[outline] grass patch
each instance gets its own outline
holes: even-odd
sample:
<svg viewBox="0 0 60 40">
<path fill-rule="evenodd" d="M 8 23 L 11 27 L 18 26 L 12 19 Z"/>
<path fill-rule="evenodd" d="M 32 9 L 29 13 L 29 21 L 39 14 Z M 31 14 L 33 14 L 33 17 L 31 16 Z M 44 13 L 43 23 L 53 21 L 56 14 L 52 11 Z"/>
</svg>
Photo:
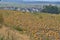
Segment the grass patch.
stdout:
<svg viewBox="0 0 60 40">
<path fill-rule="evenodd" d="M 0 40 L 4 40 L 4 36 L 0 35 Z"/>
<path fill-rule="evenodd" d="M 48 36 L 46 39 L 47 40 L 49 40 Z"/>
<path fill-rule="evenodd" d="M 20 26 L 16 27 L 18 26 L 13 26 L 14 29 L 18 31 L 23 31 L 23 28 L 19 27 Z"/>
<path fill-rule="evenodd" d="M 0 13 L 0 28 L 1 28 L 4 22 L 3 15 L 4 14 Z"/>
</svg>

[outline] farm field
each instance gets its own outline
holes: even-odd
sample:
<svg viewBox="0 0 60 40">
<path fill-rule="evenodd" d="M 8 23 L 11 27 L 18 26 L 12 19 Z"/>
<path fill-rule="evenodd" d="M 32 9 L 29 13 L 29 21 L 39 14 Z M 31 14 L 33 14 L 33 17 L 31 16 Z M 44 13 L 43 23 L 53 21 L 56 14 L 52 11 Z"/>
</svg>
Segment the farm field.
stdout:
<svg viewBox="0 0 60 40">
<path fill-rule="evenodd" d="M 0 40 L 60 40 L 60 14 L 56 14 L 44 13 L 34 13 L 24 12 L 18 11 L 4 10 L 0 10 L 0 33 L 1 37 L 0 35 Z"/>
</svg>

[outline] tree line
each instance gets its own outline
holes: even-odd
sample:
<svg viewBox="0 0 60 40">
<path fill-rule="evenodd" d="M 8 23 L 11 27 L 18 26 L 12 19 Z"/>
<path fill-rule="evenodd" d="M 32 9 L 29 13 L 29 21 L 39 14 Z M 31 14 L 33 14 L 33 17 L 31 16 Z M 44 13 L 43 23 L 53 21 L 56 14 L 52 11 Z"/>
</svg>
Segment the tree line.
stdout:
<svg viewBox="0 0 60 40">
<path fill-rule="evenodd" d="M 47 6 L 43 6 L 42 12 L 47 13 L 53 13 L 51 14 L 55 13 L 53 14 L 59 14 L 60 13 L 60 9 L 56 6 L 50 5 L 45 5 Z"/>
</svg>

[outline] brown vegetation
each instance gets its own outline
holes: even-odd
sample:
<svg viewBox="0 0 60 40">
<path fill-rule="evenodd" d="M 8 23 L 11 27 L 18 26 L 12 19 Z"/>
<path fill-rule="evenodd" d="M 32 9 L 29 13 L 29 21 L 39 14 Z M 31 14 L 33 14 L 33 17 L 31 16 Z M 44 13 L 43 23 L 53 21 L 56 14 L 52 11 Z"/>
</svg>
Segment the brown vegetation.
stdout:
<svg viewBox="0 0 60 40">
<path fill-rule="evenodd" d="M 30 40 L 60 40 L 60 14 L 47 14 L 47 13 L 37 13 L 37 14 L 35 14 L 34 13 L 32 14 L 32 13 L 27 13 L 26 11 L 24 14 L 23 12 L 19 12 L 19 11 L 10 11 L 10 10 L 7 11 L 7 10 L 0 10 L 0 13 L 2 13 L 3 14 L 4 24 L 6 27 L 10 27 L 11 29 L 16 30 L 16 32 L 18 31 L 20 34 L 22 35 L 22 34 L 26 34 L 27 35 L 30 36 Z M 1 33 L 2 31 L 0 31 Z M 22 34 L 21 34 L 22 31 Z M 18 27 L 20 27 L 18 28 Z M 19 29 L 19 28 L 21 28 Z M 18 34 L 16 36 L 17 36 Z M 21 29 L 21 30 L 20 30 Z"/>
</svg>

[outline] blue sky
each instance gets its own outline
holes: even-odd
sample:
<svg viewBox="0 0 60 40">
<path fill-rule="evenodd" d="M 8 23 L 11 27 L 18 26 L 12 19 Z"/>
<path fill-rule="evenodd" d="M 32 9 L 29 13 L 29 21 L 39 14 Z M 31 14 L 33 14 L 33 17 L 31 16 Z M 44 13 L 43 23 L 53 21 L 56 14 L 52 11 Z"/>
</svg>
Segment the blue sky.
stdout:
<svg viewBox="0 0 60 40">
<path fill-rule="evenodd" d="M 0 1 L 7 2 L 16 2 L 27 1 L 60 1 L 60 0 L 2 0 Z"/>
<path fill-rule="evenodd" d="M 0 0 L 3 1 L 23 1 L 21 0 Z"/>
<path fill-rule="evenodd" d="M 26 1 L 60 1 L 60 0 L 23 0 Z"/>
</svg>

